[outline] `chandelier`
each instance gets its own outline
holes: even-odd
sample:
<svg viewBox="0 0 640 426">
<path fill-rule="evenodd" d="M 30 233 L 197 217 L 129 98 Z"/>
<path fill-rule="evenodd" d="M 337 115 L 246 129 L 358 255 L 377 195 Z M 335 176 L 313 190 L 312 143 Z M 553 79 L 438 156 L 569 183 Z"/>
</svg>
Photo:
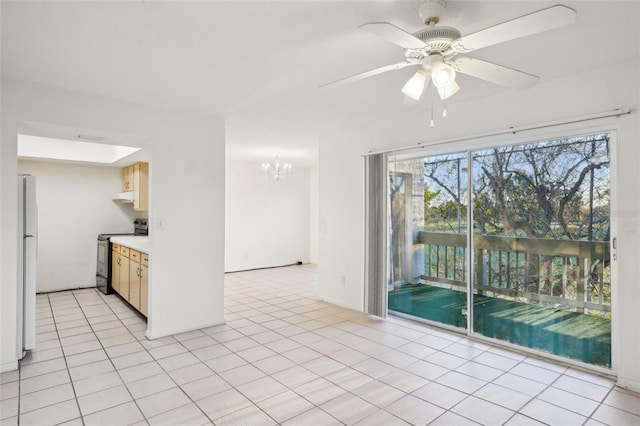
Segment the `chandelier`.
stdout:
<svg viewBox="0 0 640 426">
<path fill-rule="evenodd" d="M 277 181 L 285 179 L 292 171 L 292 165 L 288 163 L 281 163 L 280 159 L 278 154 L 276 154 L 274 159 L 273 164 L 269 163 L 263 163 L 261 167 L 264 173 L 271 178 Z"/>
</svg>

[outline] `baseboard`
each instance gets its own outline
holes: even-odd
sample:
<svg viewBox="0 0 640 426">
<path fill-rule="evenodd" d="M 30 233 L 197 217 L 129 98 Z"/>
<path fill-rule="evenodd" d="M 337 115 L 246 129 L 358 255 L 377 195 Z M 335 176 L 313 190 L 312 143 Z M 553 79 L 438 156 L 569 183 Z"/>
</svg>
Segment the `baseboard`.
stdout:
<svg viewBox="0 0 640 426">
<path fill-rule="evenodd" d="M 306 264 L 305 263 L 301 261 L 297 261 L 296 263 L 287 264 L 270 266 L 260 266 L 241 269 L 229 270 L 225 270 L 224 273 L 227 274 L 231 274 L 260 270 L 269 269 L 282 268 L 294 266 L 300 266 L 304 264 Z"/>
<path fill-rule="evenodd" d="M 618 377 L 616 384 L 621 387 L 635 392 L 639 392 L 640 394 L 640 381 L 636 380 Z"/>
<path fill-rule="evenodd" d="M 38 290 L 37 289 L 36 294 L 45 294 L 62 292 L 66 291 L 79 290 L 86 289 L 97 288 L 96 284 L 94 283 L 92 284 L 87 284 L 86 286 L 82 286 L 68 287 L 57 289 L 51 289 L 43 291 L 42 290 Z"/>
<path fill-rule="evenodd" d="M 174 335 L 188 332 L 206 328 L 226 324 L 226 321 L 224 319 L 216 321 L 210 323 L 199 325 L 200 326 L 185 328 L 187 329 L 172 330 L 166 333 L 154 333 L 148 328 L 145 334 L 147 339 L 151 340 Z"/>
<path fill-rule="evenodd" d="M 329 303 L 345 308 L 353 310 L 360 312 L 364 312 L 363 306 L 353 306 L 342 303 L 332 299 L 333 298 L 321 297 L 320 296 L 320 300 Z"/>
</svg>

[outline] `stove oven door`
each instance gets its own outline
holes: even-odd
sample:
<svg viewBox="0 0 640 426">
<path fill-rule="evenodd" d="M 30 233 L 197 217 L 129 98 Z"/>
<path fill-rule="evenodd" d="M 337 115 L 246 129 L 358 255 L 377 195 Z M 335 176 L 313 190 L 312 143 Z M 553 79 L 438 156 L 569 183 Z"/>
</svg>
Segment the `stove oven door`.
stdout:
<svg viewBox="0 0 640 426">
<path fill-rule="evenodd" d="M 109 277 L 109 240 L 98 240 L 97 261 L 97 275 L 107 278 Z"/>
<path fill-rule="evenodd" d="M 109 253 L 110 248 L 108 240 L 98 239 L 97 254 L 96 286 L 101 291 L 106 294 L 110 294 L 109 283 L 110 264 Z"/>
<path fill-rule="evenodd" d="M 105 294 L 109 294 L 109 288 L 107 278 L 97 275 L 96 278 L 96 286 L 99 290 Z"/>
</svg>

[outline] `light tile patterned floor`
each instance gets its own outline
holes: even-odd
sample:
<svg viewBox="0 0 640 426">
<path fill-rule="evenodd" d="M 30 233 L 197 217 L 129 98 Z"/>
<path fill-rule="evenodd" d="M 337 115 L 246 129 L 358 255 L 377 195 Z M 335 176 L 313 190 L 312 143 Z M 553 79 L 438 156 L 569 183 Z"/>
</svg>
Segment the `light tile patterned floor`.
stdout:
<svg viewBox="0 0 640 426">
<path fill-rule="evenodd" d="M 226 324 L 151 341 L 144 338 L 145 323 L 116 296 L 106 296 L 92 289 L 38 295 L 38 348 L 23 361 L 20 371 L 1 374 L 1 425 L 126 425 L 130 424 L 221 425 L 427 425 L 537 425 L 640 425 L 640 397 L 614 386 L 611 380 L 470 340 L 464 336 L 396 320 L 380 321 L 350 310 L 317 301 L 317 269 L 310 265 L 228 274 L 225 281 Z"/>
</svg>

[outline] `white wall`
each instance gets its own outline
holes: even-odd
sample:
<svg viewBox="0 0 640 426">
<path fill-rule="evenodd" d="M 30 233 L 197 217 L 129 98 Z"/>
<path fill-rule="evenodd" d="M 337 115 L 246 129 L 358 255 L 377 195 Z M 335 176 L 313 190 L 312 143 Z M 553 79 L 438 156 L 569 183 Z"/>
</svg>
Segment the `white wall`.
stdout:
<svg viewBox="0 0 640 426">
<path fill-rule="evenodd" d="M 371 150 L 404 146 L 421 142 L 428 144 L 453 138 L 507 129 L 511 126 L 548 122 L 612 110 L 619 107 L 632 107 L 632 114 L 618 118 L 541 130 L 540 134 L 564 135 L 582 131 L 600 125 L 618 129 L 618 157 L 617 173 L 618 204 L 614 209 L 618 225 L 618 281 L 617 294 L 613 295 L 613 334 L 614 368 L 621 385 L 640 390 L 640 334 L 637 327 L 640 323 L 640 278 L 640 197 L 637 190 L 640 159 L 638 104 L 639 93 L 638 82 L 639 68 L 637 60 L 539 85 L 525 92 L 508 92 L 463 103 L 449 102 L 448 118 L 437 120 L 435 129 L 429 129 L 424 113 L 390 117 L 373 117 L 370 125 L 349 133 L 322 136 L 320 142 L 320 251 L 321 265 L 319 281 L 321 298 L 343 305 L 362 310 L 364 289 L 363 258 L 364 249 L 363 216 L 363 154 Z M 464 150 L 480 141 L 468 141 L 437 147 L 432 150 Z M 340 286 L 339 276 L 346 277 L 346 286 Z M 499 143 L 499 138 L 482 143 Z"/>
<path fill-rule="evenodd" d="M 163 110 L 2 79 L 2 97 L 0 153 L 0 248 L 2 255 L 0 262 L 0 301 L 1 305 L 0 366 L 1 371 L 17 368 L 16 351 L 16 323 L 17 177 L 16 143 L 22 122 L 31 122 L 79 128 L 118 133 L 153 141 L 150 174 L 150 288 L 148 336 L 153 338 L 224 322 L 223 296 L 224 264 L 224 178 L 225 136 L 224 121 L 220 117 L 202 116 Z M 157 229 L 158 219 L 162 219 L 163 229 Z"/>
<path fill-rule="evenodd" d="M 176 122 L 161 136 L 156 133 L 150 165 L 150 220 L 152 224 L 151 233 L 149 319 L 147 337 L 154 338 L 224 323 L 224 252 L 225 224 L 224 220 L 225 166 L 225 132 L 223 120 L 216 117 L 178 116 Z M 160 220 L 163 224 L 162 230 L 157 226 Z"/>
<path fill-rule="evenodd" d="M 122 175 L 120 168 L 105 167 L 21 160 L 18 164 L 18 172 L 36 176 L 38 213 L 38 249 L 37 292 L 47 292 L 82 287 L 95 287 L 96 261 L 97 249 L 96 238 L 99 233 L 133 233 L 133 221 L 138 215 L 134 212 L 131 204 L 116 203 L 111 199 L 114 194 L 121 191 Z"/>
<path fill-rule="evenodd" d="M 342 139 L 334 138 L 321 140 L 319 152 L 320 167 L 319 172 L 319 257 L 321 261 L 319 289 L 321 298 L 332 303 L 362 311 L 364 306 L 364 250 L 364 213 L 363 209 L 364 201 L 363 187 L 364 177 L 363 161 L 361 155 L 365 152 L 362 141 L 358 142 L 356 135 L 342 135 Z M 344 286 L 340 278 L 344 276 Z"/>
<path fill-rule="evenodd" d="M 289 177 L 281 181 L 275 181 L 269 178 L 261 171 L 260 164 L 240 161 L 226 161 L 226 185 L 225 204 L 226 216 L 225 271 L 229 272 L 249 269 L 293 264 L 299 261 L 305 263 L 309 263 L 309 207 L 309 169 L 295 168 Z"/>
<path fill-rule="evenodd" d="M 315 264 L 319 264 L 319 207 L 319 171 L 317 167 L 309 169 L 309 201 L 310 219 L 309 227 L 310 225 L 309 236 L 310 241 L 309 252 L 309 262 Z"/>
</svg>

